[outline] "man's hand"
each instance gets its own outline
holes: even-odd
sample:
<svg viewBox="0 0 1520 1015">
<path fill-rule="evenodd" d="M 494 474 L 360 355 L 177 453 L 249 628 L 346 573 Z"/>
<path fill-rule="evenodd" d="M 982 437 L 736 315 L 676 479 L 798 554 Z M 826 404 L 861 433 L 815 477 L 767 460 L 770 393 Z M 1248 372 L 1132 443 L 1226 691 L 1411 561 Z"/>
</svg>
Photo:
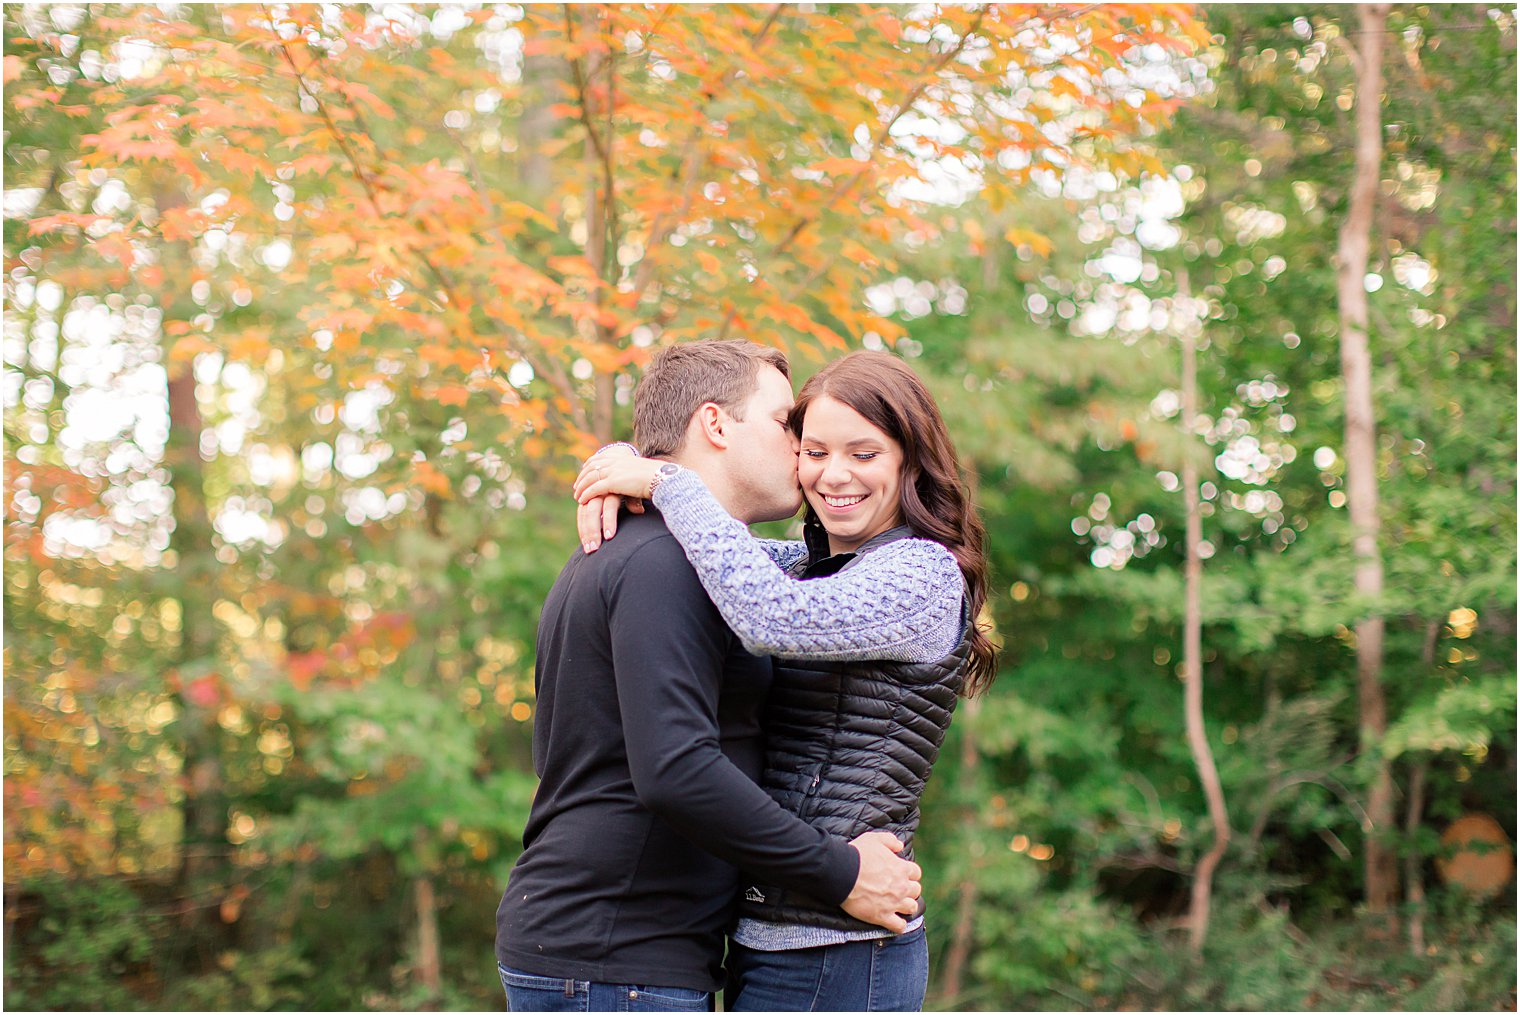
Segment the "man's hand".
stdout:
<svg viewBox="0 0 1520 1015">
<path fill-rule="evenodd" d="M 913 914 L 922 893 L 921 882 L 922 871 L 918 864 L 897 856 L 904 848 L 904 844 L 889 832 L 875 831 L 865 833 L 850 842 L 860 855 L 860 868 L 854 888 L 842 904 L 844 911 L 857 919 L 883 927 L 899 934 L 907 930 L 907 921 L 901 914 Z"/>
</svg>

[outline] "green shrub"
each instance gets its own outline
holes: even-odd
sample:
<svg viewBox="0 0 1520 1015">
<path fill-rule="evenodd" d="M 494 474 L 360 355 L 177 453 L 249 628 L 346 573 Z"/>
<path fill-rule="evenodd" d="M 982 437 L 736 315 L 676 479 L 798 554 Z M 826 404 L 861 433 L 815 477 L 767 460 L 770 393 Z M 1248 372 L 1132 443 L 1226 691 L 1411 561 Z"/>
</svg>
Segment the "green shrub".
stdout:
<svg viewBox="0 0 1520 1015">
<path fill-rule="evenodd" d="M 14 906 L 18 915 L 5 950 L 5 1005 L 6 1009 L 135 1010 L 146 1006 L 140 995 L 155 979 L 150 961 L 168 923 L 163 916 L 149 911 L 140 898 L 123 881 L 107 879 L 73 880 L 54 878 L 27 884 L 15 899 L 7 898 L 7 908 Z"/>
</svg>

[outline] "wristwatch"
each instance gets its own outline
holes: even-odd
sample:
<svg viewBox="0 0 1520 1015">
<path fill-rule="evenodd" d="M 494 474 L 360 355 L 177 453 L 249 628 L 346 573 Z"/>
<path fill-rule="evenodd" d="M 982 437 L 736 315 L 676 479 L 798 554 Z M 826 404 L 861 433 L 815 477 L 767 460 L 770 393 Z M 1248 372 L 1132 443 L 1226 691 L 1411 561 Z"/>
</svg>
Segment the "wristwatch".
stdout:
<svg viewBox="0 0 1520 1015">
<path fill-rule="evenodd" d="M 645 499 L 652 498 L 656 489 L 667 479 L 682 471 L 682 467 L 674 463 L 667 462 L 659 467 L 651 480 Z"/>
</svg>

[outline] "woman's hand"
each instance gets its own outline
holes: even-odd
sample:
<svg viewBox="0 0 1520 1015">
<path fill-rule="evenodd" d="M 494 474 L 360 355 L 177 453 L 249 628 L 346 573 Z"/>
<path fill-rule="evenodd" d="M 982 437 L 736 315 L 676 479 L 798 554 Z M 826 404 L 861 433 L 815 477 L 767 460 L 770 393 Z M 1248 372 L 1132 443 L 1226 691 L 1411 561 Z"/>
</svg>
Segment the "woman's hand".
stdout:
<svg viewBox="0 0 1520 1015">
<path fill-rule="evenodd" d="M 577 500 L 583 504 L 592 498 L 615 495 L 637 498 L 648 497 L 650 486 L 660 467 L 666 464 L 663 460 L 649 459 L 622 454 L 610 455 L 600 454 L 587 461 L 576 481 L 574 491 Z"/>
<path fill-rule="evenodd" d="M 584 551 L 589 554 L 595 551 L 605 539 L 611 539 L 616 532 L 618 505 L 625 502 L 632 513 L 642 513 L 644 509 L 642 500 L 661 462 L 640 458 L 622 446 L 611 446 L 588 459 L 574 483 L 573 491 L 578 502 L 577 527 Z"/>
</svg>

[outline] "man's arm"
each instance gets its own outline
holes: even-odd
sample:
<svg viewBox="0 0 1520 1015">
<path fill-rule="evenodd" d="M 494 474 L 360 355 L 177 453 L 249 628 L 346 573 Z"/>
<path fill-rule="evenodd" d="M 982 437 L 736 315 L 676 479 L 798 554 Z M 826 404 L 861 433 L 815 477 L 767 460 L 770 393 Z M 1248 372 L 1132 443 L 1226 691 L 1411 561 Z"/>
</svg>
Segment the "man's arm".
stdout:
<svg viewBox="0 0 1520 1015">
<path fill-rule="evenodd" d="M 709 852 L 764 879 L 842 906 L 857 917 L 898 931 L 906 926 L 895 910 L 911 910 L 918 893 L 918 866 L 893 855 L 882 832 L 849 844 L 821 832 L 784 810 L 722 753 L 716 716 L 723 664 L 732 638 L 674 541 L 661 538 L 639 549 L 609 582 L 608 609 L 619 704 L 631 774 L 641 802 L 675 829 Z"/>
</svg>

